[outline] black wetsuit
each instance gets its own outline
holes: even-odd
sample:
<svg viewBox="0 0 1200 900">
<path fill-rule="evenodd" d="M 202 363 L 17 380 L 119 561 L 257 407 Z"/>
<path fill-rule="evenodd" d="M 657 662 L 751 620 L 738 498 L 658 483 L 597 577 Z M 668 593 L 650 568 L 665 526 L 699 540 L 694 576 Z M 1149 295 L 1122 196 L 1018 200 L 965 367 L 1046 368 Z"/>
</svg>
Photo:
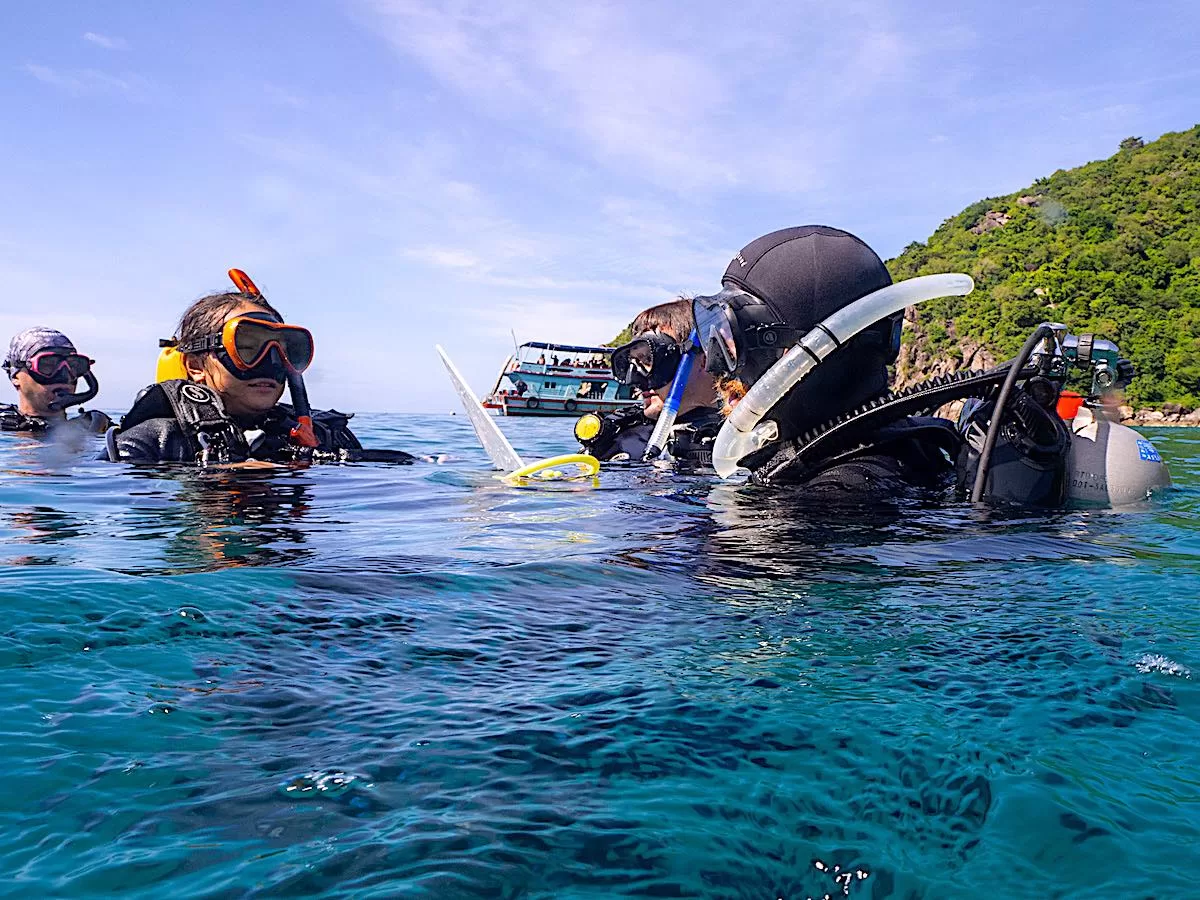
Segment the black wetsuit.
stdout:
<svg viewBox="0 0 1200 900">
<path fill-rule="evenodd" d="M 583 449 L 602 461 L 642 461 L 646 449 L 655 427 L 655 422 L 645 418 L 634 408 L 611 413 L 606 418 L 616 423 L 616 432 L 594 443 L 585 445 Z M 677 432 L 684 431 L 693 432 L 714 426 L 718 427 L 722 420 L 717 410 L 709 407 L 699 407 L 678 415 L 673 431 Z"/>
<path fill-rule="evenodd" d="M 47 419 L 36 416 L 31 416 L 21 413 L 15 404 L 0 405 L 0 431 L 43 432 L 64 425 L 82 429 L 93 434 L 101 434 L 112 424 L 107 415 L 99 411 L 80 411 L 77 416 L 65 419 Z"/>
<path fill-rule="evenodd" d="M 188 382 L 164 382 L 144 390 L 109 443 L 105 458 L 136 463 L 187 462 L 238 462 L 250 459 L 278 462 L 337 462 L 376 461 L 408 464 L 415 458 L 399 450 L 366 450 L 348 427 L 350 416 L 333 410 L 312 412 L 313 428 L 319 445 L 315 448 L 301 447 L 289 437 L 297 422 L 292 407 L 280 403 L 261 416 L 248 419 L 231 417 L 225 412 L 218 396 L 208 389 Z"/>
<path fill-rule="evenodd" d="M 815 490 L 832 493 L 890 495 L 910 488 L 925 489 L 944 487 L 953 481 L 956 456 L 963 442 L 959 432 L 949 420 L 932 417 L 907 417 L 857 437 L 854 442 L 818 455 L 804 454 L 798 441 L 776 446 L 757 454 L 751 466 L 753 481 L 762 484 L 799 484 Z"/>
</svg>

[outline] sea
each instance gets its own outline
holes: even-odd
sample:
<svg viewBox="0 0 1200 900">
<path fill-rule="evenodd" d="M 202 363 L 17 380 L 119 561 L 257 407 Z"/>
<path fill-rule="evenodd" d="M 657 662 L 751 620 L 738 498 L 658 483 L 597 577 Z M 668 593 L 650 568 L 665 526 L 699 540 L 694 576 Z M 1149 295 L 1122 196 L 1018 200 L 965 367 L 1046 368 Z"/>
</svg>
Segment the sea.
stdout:
<svg viewBox="0 0 1200 900">
<path fill-rule="evenodd" d="M 413 466 L 358 465 L 230 471 L 139 468 L 90 461 L 97 447 L 0 434 L 0 772 L 0 896 L 551 898 L 1174 898 L 1200 895 L 1200 430 L 1147 429 L 1177 481 L 1166 496 L 1121 511 L 976 509 L 953 498 L 884 498 L 869 507 L 814 502 L 798 489 L 762 489 L 642 467 L 606 467 L 596 480 L 510 487 L 497 479 L 463 415 L 359 415 L 353 424 L 366 446 L 402 448 L 429 458 Z M 571 421 L 503 419 L 500 425 L 527 460 L 572 450 Z"/>
</svg>

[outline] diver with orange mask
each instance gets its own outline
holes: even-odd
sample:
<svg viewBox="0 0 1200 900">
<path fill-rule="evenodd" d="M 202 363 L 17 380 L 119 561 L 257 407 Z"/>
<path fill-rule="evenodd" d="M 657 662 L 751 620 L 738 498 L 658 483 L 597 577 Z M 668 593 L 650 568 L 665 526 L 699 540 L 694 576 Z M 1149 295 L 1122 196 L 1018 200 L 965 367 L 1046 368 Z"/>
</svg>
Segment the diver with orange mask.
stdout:
<svg viewBox="0 0 1200 900">
<path fill-rule="evenodd" d="M 239 291 L 208 295 L 193 303 L 181 318 L 177 338 L 162 341 L 156 383 L 140 393 L 132 408 L 107 436 L 107 459 L 126 462 L 198 462 L 202 464 L 229 464 L 256 460 L 281 463 L 378 461 L 407 464 L 415 458 L 399 450 L 365 450 L 348 426 L 350 415 L 334 411 L 311 411 L 302 375 L 314 358 L 314 341 L 308 329 L 287 323 L 244 273 L 234 268 L 229 274 Z M 279 403 L 286 386 L 292 404 Z"/>
</svg>

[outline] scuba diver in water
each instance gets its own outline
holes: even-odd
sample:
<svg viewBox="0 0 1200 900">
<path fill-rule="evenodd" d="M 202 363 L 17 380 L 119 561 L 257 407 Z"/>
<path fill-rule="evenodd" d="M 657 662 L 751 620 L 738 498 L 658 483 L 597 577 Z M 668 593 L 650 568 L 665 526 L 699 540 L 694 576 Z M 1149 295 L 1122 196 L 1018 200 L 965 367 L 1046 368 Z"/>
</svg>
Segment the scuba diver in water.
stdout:
<svg viewBox="0 0 1200 900">
<path fill-rule="evenodd" d="M 71 406 L 80 405 L 94 398 L 98 391 L 98 383 L 91 368 L 95 361 L 79 353 L 66 335 L 49 327 L 31 327 L 12 337 L 3 366 L 18 394 L 18 403 L 0 406 L 0 430 L 42 432 L 63 424 L 70 424 L 94 433 L 103 433 L 111 423 L 103 412 L 80 410 L 77 416 L 68 420 L 66 410 Z M 81 377 L 88 387 L 82 392 L 74 391 Z"/>
<path fill-rule="evenodd" d="M 339 462 L 374 461 L 410 464 L 415 458 L 399 450 L 365 450 L 348 426 L 350 416 L 336 411 L 311 411 L 301 373 L 312 363 L 314 349 L 313 337 L 307 329 L 286 323 L 243 271 L 232 269 L 229 273 L 239 291 L 206 295 L 192 304 L 180 319 L 177 338 L 159 342 L 164 348 L 158 363 L 158 383 L 143 390 L 117 429 L 108 432 L 107 459 L 134 463 L 191 462 L 227 464 L 256 460 L 275 462 Z M 278 403 L 286 385 L 292 405 Z"/>
<path fill-rule="evenodd" d="M 1133 375 L 1113 344 L 1090 335 L 1068 335 L 1065 325 L 1040 325 L 1014 360 L 986 372 L 963 372 L 890 394 L 888 368 L 898 355 L 904 307 L 937 297 L 969 294 L 974 284 L 968 276 L 955 274 L 923 276 L 894 284 L 880 257 L 855 235 L 827 226 L 803 226 L 774 232 L 749 243 L 727 266 L 720 294 L 694 298 L 692 306 L 697 339 L 726 404 L 727 419 L 712 445 L 713 466 L 723 478 L 744 467 L 756 482 L 802 484 L 807 490 L 880 497 L 911 489 L 939 488 L 955 480 L 972 501 L 999 500 L 1027 505 L 1057 506 L 1069 500 L 1110 503 L 1141 499 L 1171 481 L 1154 446 L 1129 429 L 1103 418 L 1104 397 Z M 1058 413 L 1058 401 L 1069 374 L 1080 366 L 1092 375 L 1090 408 L 1069 426 Z M 951 400 L 968 400 L 958 425 L 927 414 Z"/>
<path fill-rule="evenodd" d="M 643 460 L 684 358 L 696 349 L 692 344 L 691 301 L 684 297 L 646 309 L 638 315 L 630 326 L 635 338 L 611 352 L 611 369 L 617 382 L 636 387 L 641 394 L 642 404 L 623 408 L 605 415 L 587 414 L 577 422 L 575 432 L 585 451 L 603 461 Z M 723 421 L 716 407 L 716 387 L 713 379 L 700 365 L 690 367 L 683 383 L 673 424 L 662 448 L 682 468 L 695 468 L 709 465 L 708 447 Z"/>
</svg>

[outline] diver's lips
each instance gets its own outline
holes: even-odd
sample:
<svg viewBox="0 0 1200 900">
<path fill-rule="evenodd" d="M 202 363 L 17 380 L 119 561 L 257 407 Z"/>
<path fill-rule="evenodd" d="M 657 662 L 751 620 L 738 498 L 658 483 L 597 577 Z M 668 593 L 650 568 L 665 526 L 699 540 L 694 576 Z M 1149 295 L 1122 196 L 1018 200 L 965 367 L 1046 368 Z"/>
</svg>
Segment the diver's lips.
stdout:
<svg viewBox="0 0 1200 900">
<path fill-rule="evenodd" d="M 281 383 L 270 379 L 257 379 L 247 382 L 247 386 L 252 389 L 275 390 L 282 387 Z"/>
</svg>

